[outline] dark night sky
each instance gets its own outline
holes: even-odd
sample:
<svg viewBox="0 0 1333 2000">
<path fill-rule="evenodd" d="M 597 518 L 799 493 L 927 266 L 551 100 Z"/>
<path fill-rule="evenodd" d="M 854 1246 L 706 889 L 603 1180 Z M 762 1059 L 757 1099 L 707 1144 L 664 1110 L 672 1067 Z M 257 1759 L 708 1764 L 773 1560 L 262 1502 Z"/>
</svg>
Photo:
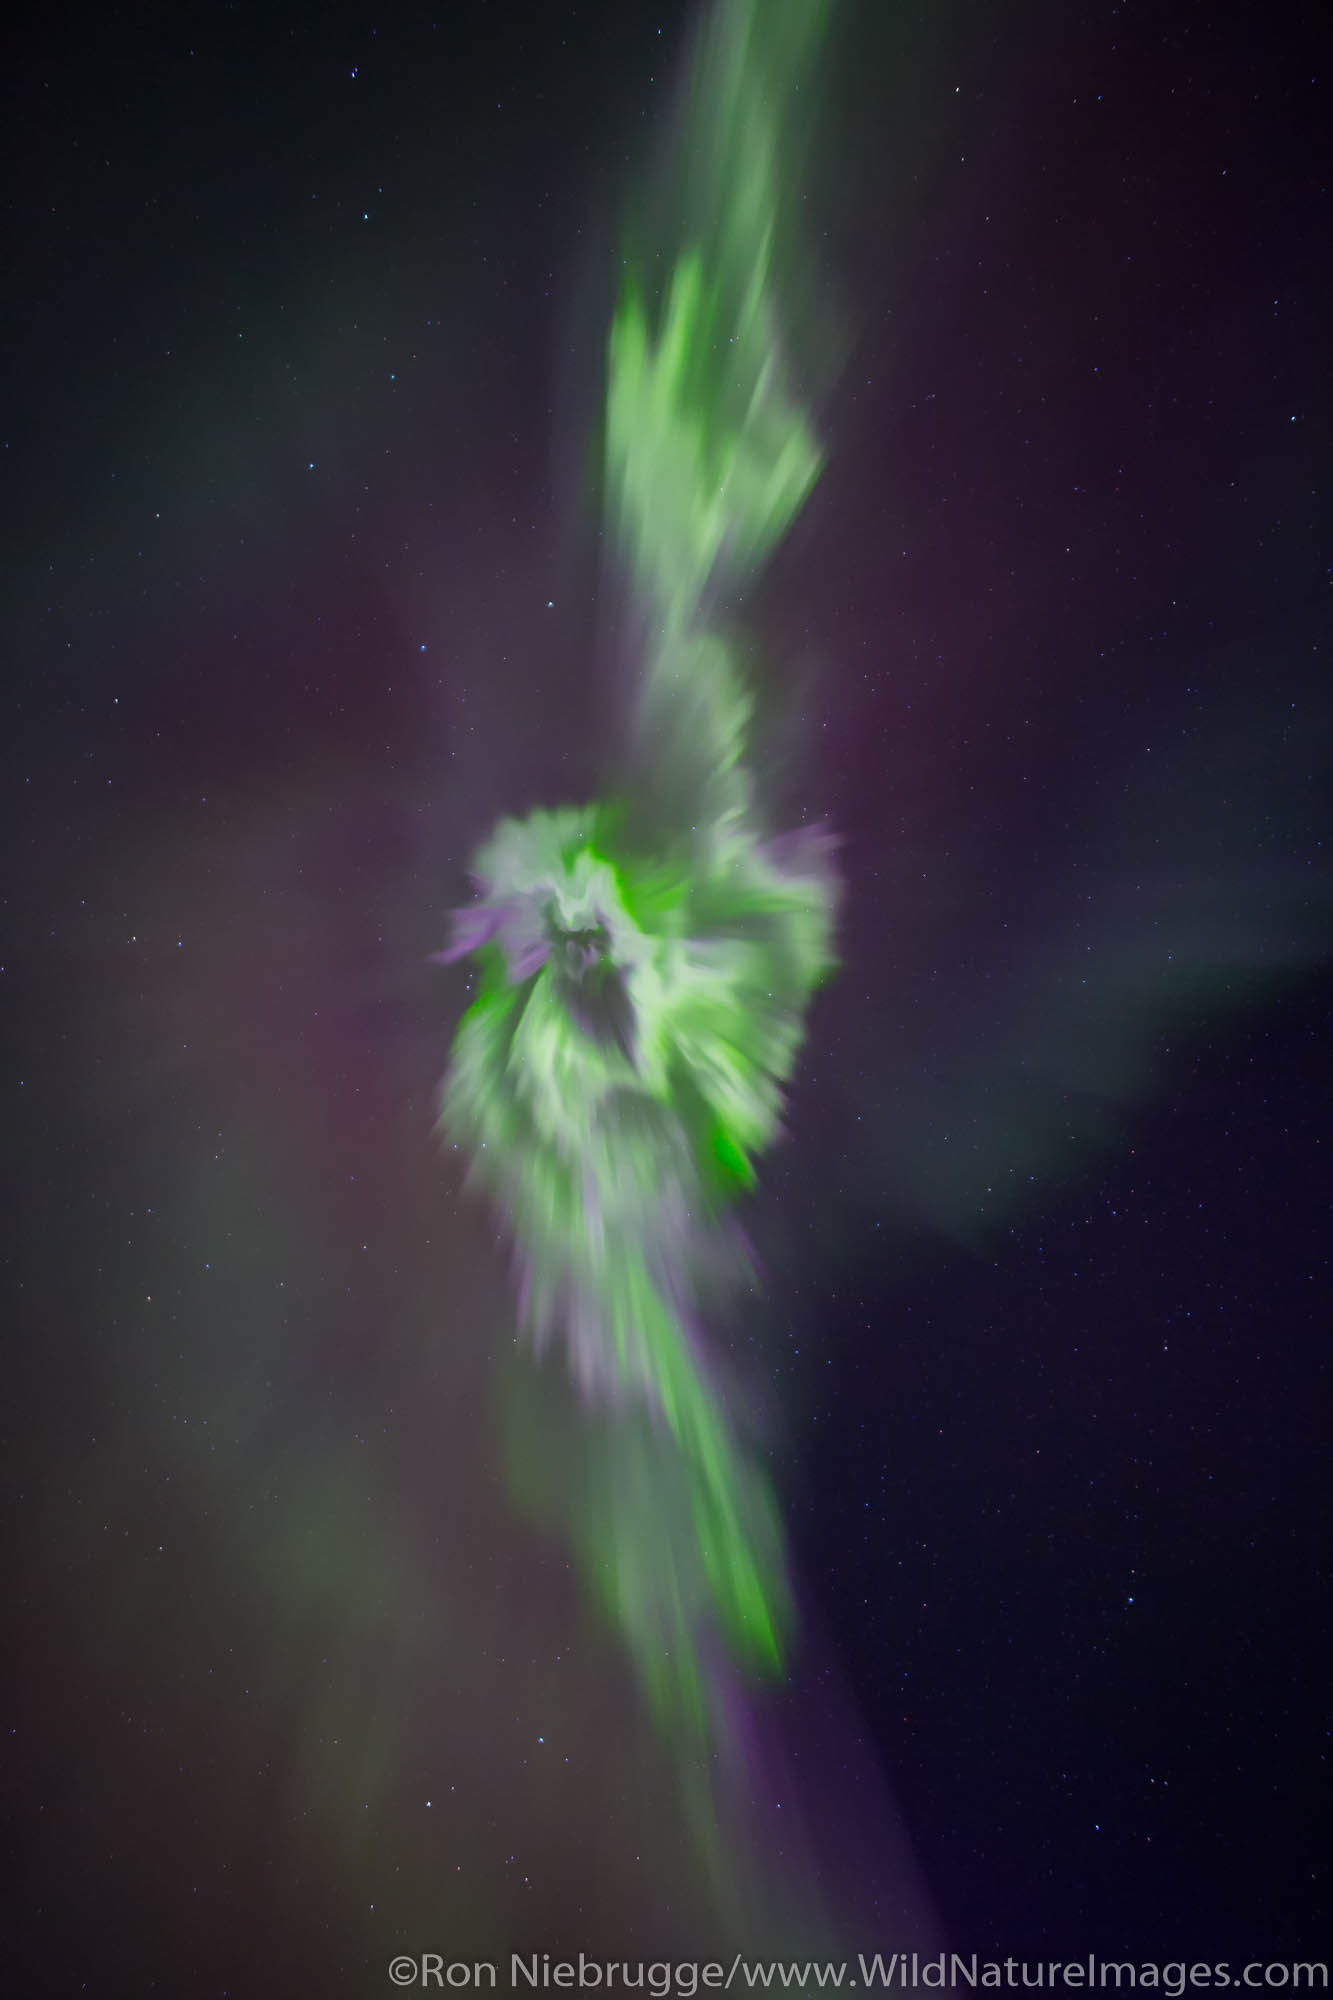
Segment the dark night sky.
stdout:
<svg viewBox="0 0 1333 2000">
<path fill-rule="evenodd" d="M 14 1994 L 382 1994 L 394 1950 L 597 1949 L 703 1957 L 712 1933 L 668 1754 L 642 1727 L 616 1647 L 581 1615 L 563 1551 L 509 1517 L 489 1423 L 496 1358 L 511 1341 L 501 1259 L 430 1130 L 463 976 L 428 968 L 470 849 L 502 812 L 582 796 L 596 784 L 618 643 L 586 497 L 622 201 L 669 98 L 688 15 L 674 4 L 292 10 L 277 4 L 32 13 L 9 44 L 3 393 L 8 1313 L 3 1465 L 12 1542 L 6 1851 Z M 782 1415 L 777 1452 L 811 1632 L 784 1727 L 810 1778 L 800 1867 L 870 1879 L 848 1951 L 940 1936 L 961 1952 L 1172 1959 L 1327 1958 L 1327 1103 L 1316 1082 L 1327 1025 L 1327 103 L 1314 9 L 959 4 L 842 9 L 801 210 L 813 280 L 801 317 L 813 382 L 821 324 L 846 356 L 818 409 L 828 469 L 751 610 L 772 674 L 764 737 L 788 815 L 830 818 L 846 839 L 843 971 L 817 1002 L 789 1126 L 751 1222 L 769 1267 L 770 1309 L 750 1344 Z M 738 1936 L 763 1957 L 776 1861 L 737 1860 Z"/>
</svg>

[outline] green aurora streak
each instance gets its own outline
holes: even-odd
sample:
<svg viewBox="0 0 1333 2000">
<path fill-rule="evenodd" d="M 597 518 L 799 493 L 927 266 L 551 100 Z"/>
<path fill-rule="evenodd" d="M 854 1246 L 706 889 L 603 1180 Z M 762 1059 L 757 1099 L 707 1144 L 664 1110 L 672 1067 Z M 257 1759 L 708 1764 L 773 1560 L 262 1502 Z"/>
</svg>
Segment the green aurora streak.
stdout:
<svg viewBox="0 0 1333 2000">
<path fill-rule="evenodd" d="M 761 826 L 745 758 L 752 711 L 720 607 L 758 572 L 796 516 L 819 473 L 820 452 L 785 369 L 776 292 L 780 114 L 803 73 L 820 0 L 723 0 L 698 47 L 683 131 L 673 155 L 673 211 L 687 224 L 657 303 L 630 258 L 610 334 L 605 436 L 606 505 L 645 639 L 628 762 L 638 776 L 618 800 L 503 821 L 472 863 L 481 898 L 457 915 L 449 958 L 478 954 L 481 990 L 456 1033 L 440 1124 L 471 1159 L 470 1179 L 501 1208 L 513 1242 L 524 1326 L 539 1349 L 561 1342 L 586 1404 L 579 1441 L 558 1471 L 542 1435 L 542 1389 L 521 1394 L 508 1423 L 512 1483 L 520 1501 L 545 1521 L 563 1517 L 592 1592 L 627 1639 L 659 1715 L 703 1719 L 708 1661 L 725 1651 L 749 1669 L 779 1671 L 791 1612 L 778 1515 L 767 1481 L 740 1438 L 705 1349 L 701 1309 L 751 1274 L 747 1248 L 727 1211 L 776 1135 L 812 989 L 831 968 L 836 889 L 829 836 L 813 828 L 772 840 Z"/>
</svg>

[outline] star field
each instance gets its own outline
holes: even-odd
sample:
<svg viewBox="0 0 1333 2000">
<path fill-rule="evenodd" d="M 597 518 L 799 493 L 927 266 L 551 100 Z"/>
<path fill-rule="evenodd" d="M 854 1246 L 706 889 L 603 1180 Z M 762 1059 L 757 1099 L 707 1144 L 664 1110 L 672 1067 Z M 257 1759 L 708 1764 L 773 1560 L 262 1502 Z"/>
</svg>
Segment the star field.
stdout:
<svg viewBox="0 0 1333 2000">
<path fill-rule="evenodd" d="M 558 1538 L 517 1517 L 507 1492 L 495 1386 L 519 1367 L 501 1235 L 433 1134 L 439 1075 L 472 975 L 427 965 L 477 842 L 498 819 L 595 795 L 635 637 L 598 528 L 602 365 L 625 197 L 661 126 L 691 17 L 680 6 L 496 4 L 367 18 L 340 7 L 47 12 L 16 31 L 8 92 L 5 750 L 9 1355 L 4 1421 L 12 1663 L 5 1718 L 14 1993 L 379 1994 L 393 1952 L 765 1956 L 827 1919 L 846 1949 L 1285 1960 L 1323 1955 L 1323 1425 L 1329 1285 L 1322 1054 L 1328 1011 L 1325 91 L 1301 16 L 1093 5 L 837 9 L 800 214 L 818 277 L 793 330 L 827 461 L 807 509 L 743 608 L 766 673 L 757 756 L 776 824 L 832 823 L 847 884 L 838 976 L 818 995 L 787 1125 L 746 1217 L 766 1278 L 717 1340 L 748 1391 L 794 1541 L 805 1636 L 786 1695 L 758 1710 L 718 1849 Z M 545 1417 L 566 1449 L 581 1413 L 557 1379 Z"/>
</svg>

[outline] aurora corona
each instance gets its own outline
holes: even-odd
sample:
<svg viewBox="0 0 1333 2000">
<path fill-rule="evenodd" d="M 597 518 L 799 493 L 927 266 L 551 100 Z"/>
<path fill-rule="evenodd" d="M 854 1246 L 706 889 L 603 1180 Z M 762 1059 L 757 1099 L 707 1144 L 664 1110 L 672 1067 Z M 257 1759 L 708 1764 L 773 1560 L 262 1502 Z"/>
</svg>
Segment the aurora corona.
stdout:
<svg viewBox="0 0 1333 2000">
<path fill-rule="evenodd" d="M 699 46 L 673 168 L 679 226 L 666 279 L 654 297 L 646 263 L 629 256 L 607 348 L 605 510 L 642 639 L 624 776 L 606 800 L 502 821 L 472 861 L 479 899 L 455 915 L 447 960 L 476 954 L 480 989 L 458 1030 L 442 1095 L 441 1127 L 470 1158 L 470 1179 L 502 1212 L 513 1247 L 522 1324 L 538 1350 L 562 1351 L 615 1464 L 604 1509 L 551 1501 L 547 1513 L 566 1515 L 589 1586 L 625 1636 L 658 1710 L 701 1714 L 706 1660 L 720 1655 L 752 1670 L 778 1670 L 791 1613 L 776 1505 L 710 1358 L 707 1316 L 752 1269 L 731 1209 L 779 1129 L 783 1088 L 797 1061 L 810 993 L 831 968 L 837 887 L 830 835 L 815 827 L 773 837 L 763 823 L 747 761 L 753 700 L 742 678 L 728 607 L 786 533 L 817 478 L 821 453 L 791 384 L 776 282 L 781 107 L 803 65 L 819 6 L 723 1 Z M 618 1452 L 616 1432 L 653 1443 Z"/>
</svg>

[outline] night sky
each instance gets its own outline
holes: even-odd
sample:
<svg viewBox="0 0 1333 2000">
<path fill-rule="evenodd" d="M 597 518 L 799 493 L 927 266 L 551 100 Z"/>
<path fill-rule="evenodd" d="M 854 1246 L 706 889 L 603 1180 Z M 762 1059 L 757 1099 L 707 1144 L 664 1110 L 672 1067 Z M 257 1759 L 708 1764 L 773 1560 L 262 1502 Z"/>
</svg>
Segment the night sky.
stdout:
<svg viewBox="0 0 1333 2000">
<path fill-rule="evenodd" d="M 593 795 L 609 749 L 623 633 L 594 505 L 602 357 L 625 203 L 669 105 L 691 16 L 678 5 L 402 5 L 382 15 L 275 4 L 33 11 L 7 46 L 3 412 L 7 1341 L 6 1854 L 12 1994 L 382 1995 L 394 1952 L 777 1953 L 791 1872 L 817 1884 L 847 1953 L 917 1944 L 1028 1958 L 1326 1959 L 1328 1104 L 1319 1079 L 1329 1009 L 1326 89 L 1313 7 L 848 4 L 835 14 L 799 209 L 809 280 L 798 318 L 827 469 L 746 615 L 765 666 L 764 780 L 787 824 L 827 818 L 843 837 L 842 971 L 816 1000 L 784 1145 L 767 1159 L 748 1225 L 765 1255 L 768 1305 L 729 1340 L 765 1387 L 807 1632 L 729 1863 L 727 1913 L 616 1640 L 582 1605 L 565 1546 L 512 1512 L 497 1454 L 494 1399 L 515 1343 L 498 1233 L 433 1135 L 434 1100 L 467 974 L 432 966 L 471 851 L 500 815 Z"/>
</svg>

